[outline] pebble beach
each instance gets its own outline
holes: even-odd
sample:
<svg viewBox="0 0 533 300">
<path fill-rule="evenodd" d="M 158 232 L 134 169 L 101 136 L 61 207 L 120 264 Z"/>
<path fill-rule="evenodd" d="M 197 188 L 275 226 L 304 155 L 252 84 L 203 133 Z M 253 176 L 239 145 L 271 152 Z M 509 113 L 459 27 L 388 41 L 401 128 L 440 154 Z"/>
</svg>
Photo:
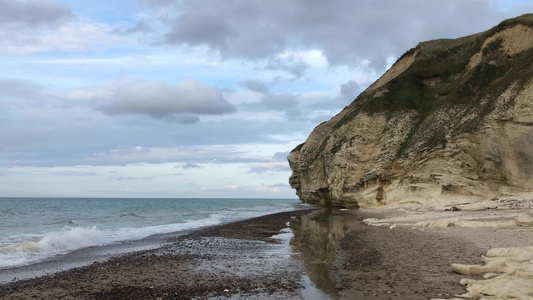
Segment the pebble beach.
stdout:
<svg viewBox="0 0 533 300">
<path fill-rule="evenodd" d="M 512 228 L 464 228 L 401 226 L 377 226 L 369 224 L 369 220 L 391 220 L 407 214 L 396 209 L 346 210 L 317 208 L 279 213 L 201 229 L 182 235 L 173 237 L 164 245 L 158 248 L 121 255 L 85 266 L 31 279 L 19 280 L 0 285 L 0 298 L 7 299 L 264 299 L 452 299 L 468 291 L 460 282 L 466 276 L 453 271 L 451 264 L 483 265 L 482 256 L 490 249 L 501 246 L 522 246 L 533 241 L 533 231 L 514 232 Z M 441 213 L 447 217 L 458 213 L 450 211 Z M 479 216 L 485 212 L 476 212 Z"/>
</svg>

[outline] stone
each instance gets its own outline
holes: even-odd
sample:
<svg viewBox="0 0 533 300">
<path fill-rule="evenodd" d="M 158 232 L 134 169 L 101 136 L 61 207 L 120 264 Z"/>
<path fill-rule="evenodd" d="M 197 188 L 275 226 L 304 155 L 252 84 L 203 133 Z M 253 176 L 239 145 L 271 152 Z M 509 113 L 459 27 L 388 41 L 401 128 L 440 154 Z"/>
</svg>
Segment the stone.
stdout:
<svg viewBox="0 0 533 300">
<path fill-rule="evenodd" d="M 516 223 L 518 226 L 527 227 L 533 227 L 533 219 L 531 216 L 527 215 L 523 215 L 516 218 Z"/>
</svg>

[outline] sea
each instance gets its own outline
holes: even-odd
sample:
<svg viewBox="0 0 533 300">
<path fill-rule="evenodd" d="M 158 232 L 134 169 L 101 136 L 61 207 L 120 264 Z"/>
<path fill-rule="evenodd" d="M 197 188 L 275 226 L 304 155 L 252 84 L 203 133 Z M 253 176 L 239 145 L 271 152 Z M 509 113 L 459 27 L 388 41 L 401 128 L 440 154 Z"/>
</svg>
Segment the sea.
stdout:
<svg viewBox="0 0 533 300">
<path fill-rule="evenodd" d="M 103 251 L 119 253 L 158 246 L 162 241 L 162 237 L 181 234 L 204 227 L 227 223 L 278 212 L 289 211 L 306 206 L 296 199 L 214 199 L 202 198 L 189 199 L 105 198 L 0 198 L 0 273 L 49 261 L 61 261 L 61 256 L 67 257 L 71 253 L 85 249 L 92 249 L 93 253 L 97 253 L 99 249 L 108 249 Z M 131 247 L 137 243 L 143 247 Z"/>
</svg>

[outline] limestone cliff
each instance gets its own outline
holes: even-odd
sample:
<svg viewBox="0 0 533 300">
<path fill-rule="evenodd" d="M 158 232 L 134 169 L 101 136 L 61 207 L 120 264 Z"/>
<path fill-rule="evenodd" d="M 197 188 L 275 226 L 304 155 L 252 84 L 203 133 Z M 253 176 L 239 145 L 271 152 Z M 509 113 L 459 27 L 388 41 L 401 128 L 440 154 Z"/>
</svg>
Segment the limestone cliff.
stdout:
<svg viewBox="0 0 533 300">
<path fill-rule="evenodd" d="M 332 119 L 317 126 L 305 142 L 294 149 L 288 158 L 293 173 L 289 182 L 303 202 L 327 205 L 370 207 L 411 203 L 435 206 L 489 199 L 503 195 L 533 189 L 533 13 L 505 21 L 485 32 L 462 38 L 424 42 L 407 52 L 379 79 Z"/>
</svg>

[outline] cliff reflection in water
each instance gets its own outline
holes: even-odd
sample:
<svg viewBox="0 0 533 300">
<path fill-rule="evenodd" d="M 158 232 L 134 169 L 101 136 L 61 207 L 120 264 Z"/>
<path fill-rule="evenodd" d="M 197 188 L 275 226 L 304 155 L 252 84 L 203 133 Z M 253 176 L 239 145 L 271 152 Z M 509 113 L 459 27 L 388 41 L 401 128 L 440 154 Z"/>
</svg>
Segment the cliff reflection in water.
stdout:
<svg viewBox="0 0 533 300">
<path fill-rule="evenodd" d="M 295 252 L 300 254 L 295 257 L 304 260 L 307 273 L 311 281 L 315 284 L 317 288 L 337 299 L 338 295 L 336 287 L 336 281 L 331 269 L 331 266 L 337 257 L 337 249 L 339 240 L 343 238 L 350 225 L 355 222 L 355 215 L 343 212 L 336 208 L 331 208 L 300 217 L 295 218 L 290 221 L 289 226 L 294 236 L 290 241 L 290 245 L 294 247 Z"/>
</svg>

